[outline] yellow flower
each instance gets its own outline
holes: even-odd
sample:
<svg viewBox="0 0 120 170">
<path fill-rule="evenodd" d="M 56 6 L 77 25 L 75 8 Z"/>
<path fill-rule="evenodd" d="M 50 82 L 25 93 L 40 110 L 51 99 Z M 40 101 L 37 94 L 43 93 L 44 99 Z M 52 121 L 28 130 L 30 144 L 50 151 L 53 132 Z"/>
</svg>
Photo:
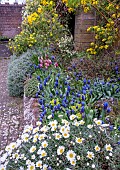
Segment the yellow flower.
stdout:
<svg viewBox="0 0 120 170">
<path fill-rule="evenodd" d="M 68 8 L 68 12 L 71 13 L 69 12 L 73 12 L 73 8 Z"/>
<path fill-rule="evenodd" d="M 107 144 L 105 145 L 106 151 L 112 151 L 113 148 L 112 148 L 110 144 Z"/>
<path fill-rule="evenodd" d="M 81 113 L 77 113 L 76 115 L 79 120 L 82 118 L 82 114 Z"/>
<path fill-rule="evenodd" d="M 104 48 L 106 49 L 110 46 L 107 45 L 105 45 Z"/>
<path fill-rule="evenodd" d="M 95 147 L 95 151 L 97 152 L 100 151 L 100 148 L 97 144 Z"/>
<path fill-rule="evenodd" d="M 42 8 L 40 6 L 37 11 L 39 12 L 37 13 L 42 13 Z"/>
</svg>

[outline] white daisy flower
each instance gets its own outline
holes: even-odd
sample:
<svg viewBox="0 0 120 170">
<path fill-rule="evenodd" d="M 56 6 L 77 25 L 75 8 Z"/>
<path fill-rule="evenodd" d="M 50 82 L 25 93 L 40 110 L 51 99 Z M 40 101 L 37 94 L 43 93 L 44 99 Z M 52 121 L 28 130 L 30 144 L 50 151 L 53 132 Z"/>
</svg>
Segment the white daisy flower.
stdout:
<svg viewBox="0 0 120 170">
<path fill-rule="evenodd" d="M 40 134 L 38 138 L 40 141 L 45 139 L 46 135 L 44 134 Z"/>
<path fill-rule="evenodd" d="M 89 152 L 88 150 L 87 154 L 87 158 L 91 159 L 91 161 L 94 157 L 94 153 L 93 152 Z"/>
<path fill-rule="evenodd" d="M 71 159 L 70 161 L 71 165 L 75 166 L 76 164 L 76 160 L 75 159 Z"/>
<path fill-rule="evenodd" d="M 36 161 L 36 167 L 42 168 L 42 161 L 38 161 L 37 163 Z"/>
<path fill-rule="evenodd" d="M 37 122 L 36 123 L 37 126 L 41 126 L 43 124 L 39 121 Z"/>
<path fill-rule="evenodd" d="M 36 150 L 36 146 L 32 146 L 30 149 L 30 153 L 32 153 Z"/>
<path fill-rule="evenodd" d="M 60 138 L 61 140 L 61 136 L 62 137 L 60 133 L 55 133 L 55 139 L 59 140 Z"/>
<path fill-rule="evenodd" d="M 70 134 L 66 131 L 65 130 L 62 134 L 63 137 L 65 138 L 69 138 Z"/>
<path fill-rule="evenodd" d="M 43 166 L 43 170 L 47 170 L 48 166 L 49 165 L 45 164 Z"/>
<path fill-rule="evenodd" d="M 40 155 L 41 153 L 41 157 L 43 157 L 47 156 L 47 155 L 46 151 L 42 150 L 41 151 Z"/>
<path fill-rule="evenodd" d="M 37 133 L 39 131 L 39 127 L 37 127 L 33 129 L 33 134 Z"/>
<path fill-rule="evenodd" d="M 77 116 L 73 114 L 71 115 L 70 116 L 70 120 L 74 120 L 76 117 Z"/>
<path fill-rule="evenodd" d="M 88 127 L 86 128 L 90 129 L 94 126 L 90 124 L 86 126 Z"/>
<path fill-rule="evenodd" d="M 80 125 L 84 125 L 85 123 L 85 121 L 81 120 L 79 122 Z"/>
<path fill-rule="evenodd" d="M 57 155 L 61 155 L 65 150 L 65 147 L 63 146 L 59 146 L 57 150 Z"/>
<path fill-rule="evenodd" d="M 28 166 L 28 170 L 35 170 L 35 164 L 33 162 L 29 165 Z"/>
<path fill-rule="evenodd" d="M 66 156 L 69 161 L 75 159 L 76 154 L 75 153 L 73 150 L 69 150 L 66 155 Z"/>
<path fill-rule="evenodd" d="M 44 141 L 41 143 L 42 148 L 46 148 L 48 146 L 48 142 Z"/>
<path fill-rule="evenodd" d="M 94 148 L 96 152 L 99 152 L 100 151 L 100 147 L 97 145 L 96 144 L 95 148 Z"/>
<path fill-rule="evenodd" d="M 80 143 L 79 144 L 83 143 L 84 139 L 85 138 L 76 138 L 76 143 Z"/>
<path fill-rule="evenodd" d="M 24 134 L 23 133 L 21 137 L 24 142 L 28 142 L 29 138 L 29 134 L 27 133 Z"/>
<path fill-rule="evenodd" d="M 96 120 L 95 122 L 99 127 L 102 123 L 102 120 Z"/>
<path fill-rule="evenodd" d="M 105 145 L 106 151 L 112 151 L 113 148 L 112 148 L 110 144 L 107 144 Z"/>
</svg>

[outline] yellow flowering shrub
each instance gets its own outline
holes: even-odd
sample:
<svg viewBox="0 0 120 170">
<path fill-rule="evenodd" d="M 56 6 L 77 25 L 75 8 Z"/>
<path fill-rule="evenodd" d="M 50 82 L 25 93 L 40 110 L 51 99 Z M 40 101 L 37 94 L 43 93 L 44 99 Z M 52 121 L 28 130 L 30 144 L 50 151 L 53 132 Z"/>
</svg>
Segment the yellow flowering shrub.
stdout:
<svg viewBox="0 0 120 170">
<path fill-rule="evenodd" d="M 21 33 L 15 37 L 14 41 L 10 41 L 9 43 L 10 49 L 14 52 L 18 54 L 20 54 L 27 50 L 28 48 L 32 48 L 34 45 L 38 47 L 40 46 L 42 48 L 49 48 L 51 45 L 56 46 L 58 46 L 57 45 L 61 39 L 61 37 L 64 37 L 68 32 L 66 28 L 62 25 L 59 19 L 59 17 L 56 10 L 55 3 L 54 1 L 50 0 L 32 0 L 34 1 L 27 0 L 25 8 L 23 12 L 23 16 L 22 29 Z"/>
<path fill-rule="evenodd" d="M 119 32 L 118 28 L 119 22 L 120 14 L 119 10 L 120 4 L 117 0 L 113 1 L 109 0 L 71 0 L 62 0 L 63 4 L 64 2 L 68 8 L 73 8 L 75 11 L 79 7 L 83 9 L 85 13 L 89 12 L 91 10 L 95 10 L 98 18 L 97 23 L 98 25 L 90 27 L 87 30 L 88 32 L 91 31 L 95 34 L 95 41 L 93 42 L 91 42 L 91 47 L 86 51 L 93 55 L 97 54 L 102 50 L 106 50 L 113 46 L 114 42 L 119 39 Z"/>
</svg>

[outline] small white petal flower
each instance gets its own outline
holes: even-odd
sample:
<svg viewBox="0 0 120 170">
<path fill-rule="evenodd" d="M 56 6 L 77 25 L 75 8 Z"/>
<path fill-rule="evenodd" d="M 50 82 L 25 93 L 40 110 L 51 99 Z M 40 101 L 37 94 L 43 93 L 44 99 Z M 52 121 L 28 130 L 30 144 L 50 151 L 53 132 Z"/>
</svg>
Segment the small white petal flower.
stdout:
<svg viewBox="0 0 120 170">
<path fill-rule="evenodd" d="M 91 161 L 94 157 L 94 153 L 93 152 L 89 152 L 88 150 L 87 154 L 87 158 L 91 159 Z"/>
<path fill-rule="evenodd" d="M 105 145 L 106 151 L 112 151 L 113 148 L 112 148 L 110 144 L 107 144 Z"/>
<path fill-rule="evenodd" d="M 57 155 L 59 155 L 63 154 L 64 150 L 65 152 L 65 147 L 63 146 L 59 146 L 57 150 Z"/>
<path fill-rule="evenodd" d="M 68 151 L 66 156 L 68 160 L 72 160 L 75 159 L 76 154 L 75 153 L 73 150 L 70 150 Z"/>
<path fill-rule="evenodd" d="M 38 161 L 37 163 L 36 161 L 36 167 L 42 168 L 42 161 Z"/>
</svg>

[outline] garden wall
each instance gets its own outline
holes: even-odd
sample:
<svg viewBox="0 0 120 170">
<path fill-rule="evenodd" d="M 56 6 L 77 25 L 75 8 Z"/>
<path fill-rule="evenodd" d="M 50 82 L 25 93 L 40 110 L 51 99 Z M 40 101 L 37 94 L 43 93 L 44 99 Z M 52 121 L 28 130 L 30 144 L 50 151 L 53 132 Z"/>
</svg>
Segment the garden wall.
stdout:
<svg viewBox="0 0 120 170">
<path fill-rule="evenodd" d="M 96 25 L 96 15 L 94 11 L 89 13 L 84 13 L 83 11 L 79 11 L 76 13 L 75 20 L 75 26 L 74 37 L 75 45 L 75 49 L 80 51 L 83 50 L 84 50 L 89 47 L 90 43 L 90 42 L 94 41 L 94 34 L 89 32 L 87 32 L 87 28 L 91 26 Z"/>
<path fill-rule="evenodd" d="M 22 18 L 22 9 L 24 5 L 22 4 L 15 3 L 13 4 L 6 3 L 4 4 L 0 4 L 0 34 L 1 36 L 5 36 L 9 38 L 12 38 L 21 31 L 19 27 L 21 26 Z"/>
</svg>

